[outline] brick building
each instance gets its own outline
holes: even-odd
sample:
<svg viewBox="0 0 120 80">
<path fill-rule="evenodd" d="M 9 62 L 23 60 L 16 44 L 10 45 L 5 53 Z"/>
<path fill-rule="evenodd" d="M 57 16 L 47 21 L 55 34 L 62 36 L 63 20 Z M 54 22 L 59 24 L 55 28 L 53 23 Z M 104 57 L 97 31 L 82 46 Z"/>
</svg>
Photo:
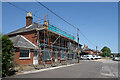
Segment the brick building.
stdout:
<svg viewBox="0 0 120 80">
<path fill-rule="evenodd" d="M 89 55 L 93 55 L 93 50 L 89 48 L 87 48 L 89 47 L 84 44 L 84 46 L 82 50 L 88 54 Z"/>
<path fill-rule="evenodd" d="M 77 43 L 74 36 L 54 26 L 49 24 L 48 20 L 45 19 L 44 24 L 41 25 L 37 23 L 33 23 L 33 18 L 30 12 L 28 12 L 26 18 L 26 26 L 24 27 L 9 33 L 8 35 L 10 38 L 14 43 L 14 55 L 15 53 L 14 60 L 15 64 L 22 65 L 28 65 L 33 64 L 35 65 L 45 63 L 49 63 L 49 64 L 53 62 L 59 62 L 75 58 L 77 52 L 74 52 L 74 50 L 80 51 L 82 45 Z"/>
<path fill-rule="evenodd" d="M 84 52 L 86 52 L 86 54 L 91 55 L 98 55 L 102 53 L 102 51 L 92 49 L 88 48 L 89 47 L 84 44 L 84 46 L 82 50 Z"/>
</svg>

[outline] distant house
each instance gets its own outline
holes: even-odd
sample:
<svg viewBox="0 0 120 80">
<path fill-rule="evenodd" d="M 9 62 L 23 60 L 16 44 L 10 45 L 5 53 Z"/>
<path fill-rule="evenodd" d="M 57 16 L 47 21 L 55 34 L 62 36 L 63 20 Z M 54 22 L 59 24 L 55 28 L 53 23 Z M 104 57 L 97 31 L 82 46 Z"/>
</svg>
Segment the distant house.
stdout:
<svg viewBox="0 0 120 80">
<path fill-rule="evenodd" d="M 89 47 L 84 44 L 83 51 L 88 53 L 88 55 L 92 55 L 93 54 L 93 50 L 89 48 L 87 48 Z"/>
<path fill-rule="evenodd" d="M 72 51 L 76 49 L 79 50 L 81 50 L 81 47 L 82 45 L 77 43 L 74 36 L 66 32 L 61 30 L 54 26 L 49 24 L 46 19 L 44 22 L 45 23 L 41 25 L 37 23 L 33 23 L 33 18 L 30 12 L 28 12 L 26 18 L 26 26 L 14 31 L 9 33 L 8 35 L 10 38 L 14 43 L 14 55 L 15 53 L 14 60 L 15 64 L 22 65 L 26 65 L 35 64 L 33 65 L 42 64 L 44 61 L 47 65 L 49 62 L 49 64 L 53 62 L 58 62 L 63 61 L 67 59 L 72 59 L 76 57 L 73 57 L 77 52 Z"/>
<path fill-rule="evenodd" d="M 87 48 L 89 47 L 84 44 L 84 46 L 82 50 L 85 54 L 91 55 L 98 55 L 102 53 L 102 51 L 97 50 L 97 51 L 93 49 Z M 85 53 L 85 52 L 86 52 L 87 53 Z"/>
<path fill-rule="evenodd" d="M 97 50 L 93 50 L 93 54 L 96 55 L 98 55 L 102 53 L 103 52 L 98 50 L 96 51 Z"/>
</svg>

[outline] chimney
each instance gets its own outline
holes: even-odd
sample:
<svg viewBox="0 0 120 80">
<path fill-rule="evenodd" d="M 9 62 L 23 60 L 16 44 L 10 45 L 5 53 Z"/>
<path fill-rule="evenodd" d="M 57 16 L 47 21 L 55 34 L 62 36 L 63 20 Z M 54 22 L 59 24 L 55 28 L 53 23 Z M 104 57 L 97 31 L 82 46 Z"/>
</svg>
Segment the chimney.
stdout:
<svg viewBox="0 0 120 80">
<path fill-rule="evenodd" d="M 31 12 L 28 12 L 26 18 L 26 27 L 32 24 L 33 20 L 33 18 Z"/>
<path fill-rule="evenodd" d="M 88 48 L 88 46 L 85 47 Z"/>
<path fill-rule="evenodd" d="M 84 43 L 84 48 L 86 48 L 85 44 Z"/>
</svg>

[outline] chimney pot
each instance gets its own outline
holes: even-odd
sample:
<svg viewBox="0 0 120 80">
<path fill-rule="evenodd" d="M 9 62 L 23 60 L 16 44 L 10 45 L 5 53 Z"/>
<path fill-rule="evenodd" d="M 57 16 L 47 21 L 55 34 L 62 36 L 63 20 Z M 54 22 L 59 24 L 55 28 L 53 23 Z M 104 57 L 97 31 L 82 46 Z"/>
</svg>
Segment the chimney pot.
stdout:
<svg viewBox="0 0 120 80">
<path fill-rule="evenodd" d="M 32 24 L 33 20 L 33 18 L 31 12 L 28 12 L 26 18 L 26 27 Z"/>
<path fill-rule="evenodd" d="M 85 44 L 84 43 L 84 48 L 86 48 Z"/>
<path fill-rule="evenodd" d="M 27 16 L 31 16 L 32 18 L 32 15 L 30 11 L 29 13 L 28 11 Z"/>
<path fill-rule="evenodd" d="M 88 46 L 85 47 L 88 48 Z"/>
</svg>

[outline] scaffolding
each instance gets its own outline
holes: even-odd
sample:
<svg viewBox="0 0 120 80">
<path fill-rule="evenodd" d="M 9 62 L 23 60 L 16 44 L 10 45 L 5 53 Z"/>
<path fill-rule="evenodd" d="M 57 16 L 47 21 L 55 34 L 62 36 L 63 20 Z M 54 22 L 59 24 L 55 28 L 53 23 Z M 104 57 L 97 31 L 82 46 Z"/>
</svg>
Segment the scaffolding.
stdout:
<svg viewBox="0 0 120 80">
<path fill-rule="evenodd" d="M 68 32 L 63 31 L 56 27 L 52 25 L 49 25 L 48 30 L 51 30 L 57 33 L 67 37 L 73 40 L 76 38 L 72 35 L 67 33 Z"/>
<path fill-rule="evenodd" d="M 44 62 L 44 64 L 46 60 L 51 61 L 53 64 L 53 60 L 55 62 L 57 62 L 59 56 L 60 58 L 60 62 L 64 60 L 67 60 L 67 56 L 69 59 L 69 55 L 73 55 L 73 49 L 75 49 L 77 48 L 73 48 L 76 46 L 73 47 L 73 45 L 68 45 L 71 43 L 69 42 L 73 42 L 70 44 L 74 44 L 75 45 L 75 37 L 72 35 L 64 31 L 63 31 L 60 29 L 54 26 L 49 24 L 49 20 L 46 20 L 46 16 L 45 15 L 45 20 L 43 26 L 43 28 L 42 29 L 38 29 L 38 33 L 37 33 L 39 37 L 38 38 L 38 46 L 40 47 L 40 51 L 43 55 L 42 56 L 43 58 L 42 59 Z M 39 38 L 42 37 L 42 39 Z M 46 56 L 47 58 L 44 57 Z"/>
</svg>

